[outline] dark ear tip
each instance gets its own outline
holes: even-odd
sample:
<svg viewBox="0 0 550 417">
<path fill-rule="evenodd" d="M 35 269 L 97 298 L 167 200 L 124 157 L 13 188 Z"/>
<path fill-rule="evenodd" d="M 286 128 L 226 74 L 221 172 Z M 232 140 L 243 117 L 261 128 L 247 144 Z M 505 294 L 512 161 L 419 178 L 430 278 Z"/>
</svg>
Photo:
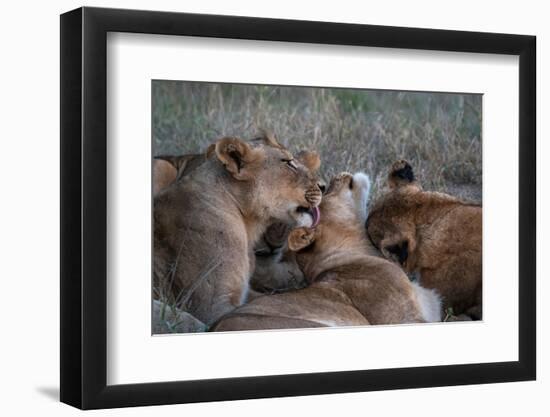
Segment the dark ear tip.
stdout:
<svg viewBox="0 0 550 417">
<path fill-rule="evenodd" d="M 401 160 L 397 162 L 392 166 L 391 177 L 392 177 L 408 181 L 409 182 L 413 182 L 415 179 L 414 173 L 412 167 L 406 160 Z"/>
</svg>

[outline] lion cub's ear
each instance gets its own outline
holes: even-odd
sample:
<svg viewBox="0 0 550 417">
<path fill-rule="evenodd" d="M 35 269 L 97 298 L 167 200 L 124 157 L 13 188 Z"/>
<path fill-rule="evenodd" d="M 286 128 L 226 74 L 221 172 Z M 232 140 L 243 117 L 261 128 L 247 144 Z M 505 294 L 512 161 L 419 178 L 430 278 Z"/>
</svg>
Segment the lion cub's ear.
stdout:
<svg viewBox="0 0 550 417">
<path fill-rule="evenodd" d="M 214 150 L 217 157 L 222 163 L 228 172 L 231 173 L 234 178 L 240 180 L 247 180 L 252 178 L 254 174 L 254 165 L 261 161 L 262 157 L 262 150 L 252 148 L 249 144 L 237 138 L 227 137 L 216 142 Z"/>
<path fill-rule="evenodd" d="M 288 237 L 288 246 L 290 250 L 296 252 L 301 250 L 309 246 L 314 242 L 315 238 L 315 229 L 303 227 L 292 230 Z"/>
<path fill-rule="evenodd" d="M 387 259 L 392 260 L 405 267 L 409 266 L 411 256 L 414 254 L 416 247 L 416 241 L 413 235 L 404 230 L 403 232 L 390 236 L 386 236 L 380 243 L 380 249 L 382 253 Z"/>
<path fill-rule="evenodd" d="M 315 172 L 319 170 L 321 162 L 320 158 L 317 152 L 313 151 L 301 151 L 296 155 L 296 159 L 297 159 L 312 172 Z"/>
<path fill-rule="evenodd" d="M 381 250 L 384 256 L 388 259 L 392 259 L 401 265 L 404 265 L 407 260 L 409 256 L 409 243 L 407 240 L 403 240 L 403 241 L 392 244 L 388 244 L 382 247 Z"/>
<path fill-rule="evenodd" d="M 199 166 L 205 161 L 205 155 L 201 154 L 188 154 L 184 155 L 162 155 L 156 156 L 153 160 L 153 195 L 155 195 Z"/>
<path fill-rule="evenodd" d="M 391 168 L 388 177 L 388 184 L 391 189 L 406 185 L 412 184 L 416 181 L 414 173 L 411 165 L 407 161 L 403 160 L 399 160 L 394 163 Z"/>
<path fill-rule="evenodd" d="M 177 174 L 177 170 L 175 166 L 171 163 L 165 160 L 161 159 L 154 159 L 153 162 L 153 195 L 156 195 L 162 190 L 168 186 L 176 180 Z"/>
</svg>

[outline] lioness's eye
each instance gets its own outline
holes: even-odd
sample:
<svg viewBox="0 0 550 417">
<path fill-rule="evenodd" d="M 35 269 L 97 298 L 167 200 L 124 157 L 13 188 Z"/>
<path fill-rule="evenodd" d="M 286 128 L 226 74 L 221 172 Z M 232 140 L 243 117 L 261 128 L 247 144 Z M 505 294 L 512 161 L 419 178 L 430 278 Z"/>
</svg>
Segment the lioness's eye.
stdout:
<svg viewBox="0 0 550 417">
<path fill-rule="evenodd" d="M 295 160 L 287 159 L 282 159 L 281 161 L 286 163 L 288 167 L 294 171 L 297 171 L 298 167 L 294 161 Z"/>
</svg>

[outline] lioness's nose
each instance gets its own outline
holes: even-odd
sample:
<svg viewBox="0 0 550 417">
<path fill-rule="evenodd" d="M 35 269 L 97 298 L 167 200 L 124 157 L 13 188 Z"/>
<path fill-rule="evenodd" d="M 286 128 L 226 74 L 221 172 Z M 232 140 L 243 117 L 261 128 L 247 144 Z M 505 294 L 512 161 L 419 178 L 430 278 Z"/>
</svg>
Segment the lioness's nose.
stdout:
<svg viewBox="0 0 550 417">
<path fill-rule="evenodd" d="M 323 181 L 321 181 L 317 183 L 317 185 L 319 189 L 322 193 L 323 194 L 325 194 L 326 190 L 326 183 Z"/>
</svg>

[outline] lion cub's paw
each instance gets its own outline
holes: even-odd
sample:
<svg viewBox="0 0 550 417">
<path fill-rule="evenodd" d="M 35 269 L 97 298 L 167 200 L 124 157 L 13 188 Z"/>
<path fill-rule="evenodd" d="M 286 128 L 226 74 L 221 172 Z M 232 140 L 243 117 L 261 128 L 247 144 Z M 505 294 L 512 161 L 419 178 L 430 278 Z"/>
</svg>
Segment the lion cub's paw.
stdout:
<svg viewBox="0 0 550 417">
<path fill-rule="evenodd" d="M 289 234 L 291 228 L 288 224 L 281 222 L 276 222 L 269 226 L 264 235 L 264 240 L 272 249 L 276 248 L 280 248 L 286 243 L 288 234 Z"/>
</svg>

